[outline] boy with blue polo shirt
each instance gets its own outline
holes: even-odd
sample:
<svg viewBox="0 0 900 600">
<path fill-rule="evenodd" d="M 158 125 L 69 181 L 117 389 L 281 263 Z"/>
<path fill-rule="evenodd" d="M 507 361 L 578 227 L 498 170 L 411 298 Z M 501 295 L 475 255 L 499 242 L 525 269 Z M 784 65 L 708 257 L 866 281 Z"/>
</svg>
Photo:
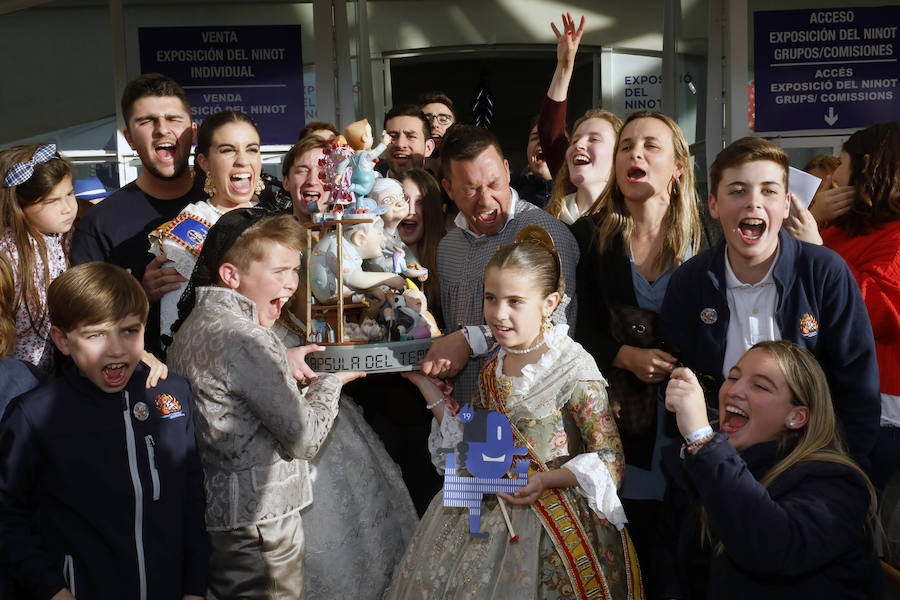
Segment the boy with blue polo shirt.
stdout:
<svg viewBox="0 0 900 600">
<path fill-rule="evenodd" d="M 685 263 L 673 273 L 661 310 L 664 337 L 678 350 L 681 362 L 708 380 L 707 396 L 718 390 L 725 376 L 747 349 L 759 341 L 783 339 L 792 341 L 813 353 L 827 375 L 835 407 L 851 456 L 865 468 L 878 430 L 880 413 L 878 372 L 872 330 L 861 294 L 849 268 L 839 256 L 827 248 L 801 242 L 789 236 L 780 226 L 789 214 L 791 198 L 787 192 L 789 159 L 782 149 L 762 138 L 744 137 L 721 151 L 710 168 L 709 213 L 721 222 L 724 234 L 722 241 Z M 750 413 L 728 418 L 729 427 L 744 427 L 754 419 Z"/>
<path fill-rule="evenodd" d="M 84 263 L 65 272 L 49 286 L 48 299 L 52 338 L 61 353 L 72 358 L 60 377 L 13 400 L 0 424 L 0 564 L 30 597 L 58 600 L 77 598 L 200 599 L 205 596 L 209 551 L 204 519 L 203 473 L 195 446 L 190 387 L 185 380 L 173 374 L 153 388 L 147 388 L 148 369 L 139 363 L 149 302 L 140 284 L 125 269 L 106 263 Z"/>
</svg>

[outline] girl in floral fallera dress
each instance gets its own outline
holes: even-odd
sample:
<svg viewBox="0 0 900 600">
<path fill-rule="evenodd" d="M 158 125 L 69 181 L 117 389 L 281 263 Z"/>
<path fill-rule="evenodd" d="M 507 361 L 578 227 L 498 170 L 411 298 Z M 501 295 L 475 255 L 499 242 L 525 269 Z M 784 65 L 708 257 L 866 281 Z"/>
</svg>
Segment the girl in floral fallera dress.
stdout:
<svg viewBox="0 0 900 600">
<path fill-rule="evenodd" d="M 499 249 L 485 271 L 484 317 L 500 346 L 482 370 L 474 409 L 502 411 L 512 423 L 517 446 L 526 446 L 531 463 L 528 484 L 512 495 L 500 494 L 519 541 L 512 543 L 497 496 L 486 494 L 482 500 L 480 530 L 489 534 L 486 539 L 470 536 L 467 509 L 442 507 L 442 494 L 436 496 L 422 520 L 386 594 L 386 598 L 407 599 L 505 598 L 578 599 L 590 598 L 627 599 L 643 597 L 639 567 L 624 526 L 626 517 L 616 494 L 624 468 L 621 444 L 607 401 L 606 383 L 590 355 L 567 336 L 567 326 L 546 327 L 565 288 L 560 263 L 548 233 L 537 227 L 524 228 L 515 244 Z M 407 375 L 421 391 L 436 417 L 429 445 L 437 468 L 445 464 L 440 448 L 454 448 L 462 439 L 462 423 L 444 407 L 442 390 L 419 373 Z"/>
</svg>

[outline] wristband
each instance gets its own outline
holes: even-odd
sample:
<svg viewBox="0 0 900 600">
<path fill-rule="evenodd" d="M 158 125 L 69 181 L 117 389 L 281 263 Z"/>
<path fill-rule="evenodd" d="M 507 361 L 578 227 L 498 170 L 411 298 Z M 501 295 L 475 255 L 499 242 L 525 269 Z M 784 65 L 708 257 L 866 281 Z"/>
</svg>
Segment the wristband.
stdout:
<svg viewBox="0 0 900 600">
<path fill-rule="evenodd" d="M 683 437 L 688 445 L 692 444 L 696 442 L 702 438 L 708 435 L 712 435 L 714 430 L 708 425 L 687 434 Z"/>
<path fill-rule="evenodd" d="M 711 431 L 692 443 L 682 444 L 680 451 L 680 457 L 684 459 L 685 452 L 691 454 L 695 454 L 708 443 L 714 439 L 715 434 Z"/>
</svg>

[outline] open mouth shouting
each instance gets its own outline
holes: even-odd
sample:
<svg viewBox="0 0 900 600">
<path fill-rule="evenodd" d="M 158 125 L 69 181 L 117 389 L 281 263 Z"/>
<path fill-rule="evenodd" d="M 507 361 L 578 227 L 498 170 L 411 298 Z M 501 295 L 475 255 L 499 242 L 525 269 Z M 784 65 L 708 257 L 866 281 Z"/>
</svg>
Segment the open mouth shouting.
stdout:
<svg viewBox="0 0 900 600">
<path fill-rule="evenodd" d="M 125 385 L 128 379 L 128 363 L 111 363 L 104 366 L 102 370 L 103 380 L 106 385 L 110 388 L 117 388 Z"/>
<path fill-rule="evenodd" d="M 497 223 L 500 213 L 499 209 L 495 209 L 476 213 L 475 218 L 487 231 L 494 227 Z"/>
<path fill-rule="evenodd" d="M 405 166 L 410 163 L 411 158 L 411 154 L 404 151 L 395 151 L 397 152 L 392 152 L 391 156 L 397 165 L 401 166 Z"/>
<path fill-rule="evenodd" d="M 590 165 L 594 163 L 588 154 L 581 152 L 574 155 L 572 159 L 573 166 L 576 167 Z"/>
<path fill-rule="evenodd" d="M 738 224 L 738 232 L 745 243 L 754 243 L 762 237 L 766 229 L 766 223 L 762 219 L 756 218 L 743 218 Z"/>
<path fill-rule="evenodd" d="M 398 229 L 403 236 L 409 237 L 414 235 L 419 225 L 419 221 L 417 217 L 407 217 L 401 221 L 398 225 Z"/>
<path fill-rule="evenodd" d="M 291 296 L 279 296 L 279 297 L 272 299 L 269 304 L 268 316 L 272 322 L 276 321 L 280 317 L 282 309 L 287 303 L 290 300 Z"/>
<path fill-rule="evenodd" d="M 154 145 L 154 151 L 158 159 L 164 162 L 174 162 L 175 154 L 176 147 L 175 143 L 166 141 Z"/>
<path fill-rule="evenodd" d="M 627 181 L 631 183 L 637 183 L 643 181 L 647 175 L 646 171 L 638 167 L 632 167 L 627 170 L 626 177 Z"/>
<path fill-rule="evenodd" d="M 302 191 L 301 195 L 303 202 L 308 205 L 310 202 L 314 202 L 318 203 L 320 199 L 321 195 L 318 191 Z"/>
<path fill-rule="evenodd" d="M 724 414 L 720 415 L 721 422 L 720 426 L 721 430 L 731 435 L 743 428 L 749 421 L 750 417 L 748 413 L 734 405 L 730 404 L 726 405 Z"/>
<path fill-rule="evenodd" d="M 252 194 L 253 190 L 252 179 L 252 173 L 248 172 L 239 172 L 230 175 L 230 186 L 234 193 L 241 196 L 246 196 Z"/>
</svg>

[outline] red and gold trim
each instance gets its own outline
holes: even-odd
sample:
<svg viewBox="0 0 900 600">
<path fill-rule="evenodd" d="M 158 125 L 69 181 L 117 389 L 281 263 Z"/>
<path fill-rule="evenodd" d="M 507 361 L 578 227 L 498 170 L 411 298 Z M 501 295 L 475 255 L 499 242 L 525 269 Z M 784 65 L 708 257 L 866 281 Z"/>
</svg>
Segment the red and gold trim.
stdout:
<svg viewBox="0 0 900 600">
<path fill-rule="evenodd" d="M 560 489 L 546 489 L 532 506 L 542 525 L 549 535 L 562 561 L 573 588 L 581 600 L 609 600 L 611 596 L 608 585 L 600 567 L 600 562 L 595 549 L 589 540 L 586 531 L 565 491 Z M 508 417 L 494 375 L 497 360 L 496 356 L 485 364 L 481 372 L 480 383 L 483 400 L 489 410 L 496 410 Z M 639 570 L 631 566 L 637 564 L 637 558 L 629 538 L 623 528 L 621 537 L 626 553 L 626 565 L 629 581 L 629 598 L 643 598 Z M 532 467 L 530 473 L 549 470 L 510 419 L 514 436 L 520 444 L 527 448 Z"/>
<path fill-rule="evenodd" d="M 175 218 L 161 226 L 152 232 L 151 236 L 156 236 L 160 241 L 164 238 L 170 239 L 186 249 L 196 256 L 200 255 L 199 254 L 208 231 L 212 226 L 208 221 L 196 215 L 188 213 L 181 213 Z M 183 233 L 179 225 L 188 221 L 188 226 Z M 201 226 L 195 229 L 189 226 L 192 222 Z M 180 231 L 175 231 L 177 227 Z"/>
</svg>

